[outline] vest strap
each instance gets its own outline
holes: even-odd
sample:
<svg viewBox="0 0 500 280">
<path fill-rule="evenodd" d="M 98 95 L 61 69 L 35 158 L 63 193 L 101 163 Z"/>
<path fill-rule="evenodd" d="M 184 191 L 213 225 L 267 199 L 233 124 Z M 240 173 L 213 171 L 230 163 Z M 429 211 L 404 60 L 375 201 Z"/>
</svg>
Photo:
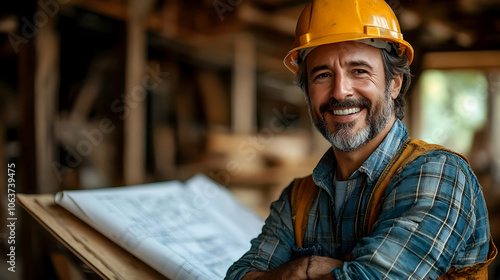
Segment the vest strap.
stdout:
<svg viewBox="0 0 500 280">
<path fill-rule="evenodd" d="M 292 189 L 291 197 L 292 215 L 294 226 L 296 245 L 301 248 L 303 247 L 303 241 L 305 234 L 307 226 L 309 211 L 312 203 L 319 191 L 319 189 L 315 184 L 313 180 L 312 175 L 295 180 Z"/>
</svg>

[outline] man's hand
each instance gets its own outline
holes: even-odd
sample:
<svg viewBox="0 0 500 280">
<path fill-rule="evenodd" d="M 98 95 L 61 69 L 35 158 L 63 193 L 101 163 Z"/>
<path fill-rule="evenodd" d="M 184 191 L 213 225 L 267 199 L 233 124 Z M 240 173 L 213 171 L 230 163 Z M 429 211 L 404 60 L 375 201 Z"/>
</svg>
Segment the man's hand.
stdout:
<svg viewBox="0 0 500 280">
<path fill-rule="evenodd" d="M 308 258 L 306 257 L 304 258 L 298 259 L 291 262 L 283 265 L 271 271 L 261 272 L 255 271 L 251 271 L 246 274 L 241 280 L 307 280 L 307 276 L 306 274 L 308 262 Z"/>
<path fill-rule="evenodd" d="M 311 256 L 302 258 L 283 265 L 271 271 L 266 272 L 250 271 L 244 276 L 242 280 L 274 280 L 278 279 L 285 280 L 325 280 L 334 279 L 331 271 L 333 268 L 342 266 L 343 262 L 339 260 L 331 258 L 318 256 Z"/>
<path fill-rule="evenodd" d="M 309 266 L 307 271 L 307 275 L 309 278 L 309 280 L 322 280 L 335 279 L 332 274 L 331 270 L 336 267 L 341 267 L 343 264 L 343 262 L 339 260 L 327 257 L 317 256 L 311 256 L 309 262 Z"/>
</svg>

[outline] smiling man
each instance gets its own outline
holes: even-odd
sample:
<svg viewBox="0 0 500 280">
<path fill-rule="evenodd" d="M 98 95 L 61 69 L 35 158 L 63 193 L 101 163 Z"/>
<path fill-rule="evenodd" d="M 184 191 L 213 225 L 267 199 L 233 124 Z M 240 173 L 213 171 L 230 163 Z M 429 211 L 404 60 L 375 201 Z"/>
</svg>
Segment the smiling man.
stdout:
<svg viewBox="0 0 500 280">
<path fill-rule="evenodd" d="M 409 66 L 413 58 L 413 51 L 409 43 L 403 40 L 397 20 L 389 6 L 384 1 L 370 0 L 318 0 L 307 4 L 298 21 L 294 46 L 285 59 L 285 65 L 296 74 L 296 83 L 304 92 L 313 124 L 332 146 L 325 154 L 310 176 L 295 180 L 271 206 L 271 212 L 259 236 L 253 240 L 250 250 L 228 270 L 226 279 L 471 279 L 487 279 L 487 266 L 497 253 L 489 234 L 488 215 L 481 187 L 464 157 L 443 147 L 410 138 L 403 123 L 405 101 L 404 96 L 409 87 L 411 78 Z"/>
<path fill-rule="evenodd" d="M 343 42 L 319 46 L 310 52 L 304 65 L 305 69 L 311 69 L 307 74 L 307 81 L 308 85 L 307 98 L 313 123 L 323 136 L 333 144 L 338 164 L 338 178 L 348 178 L 373 151 L 387 134 L 395 120 L 393 100 L 398 97 L 402 85 L 403 75 L 398 75 L 386 86 L 382 56 L 380 50 L 371 46 L 357 42 Z"/>
</svg>

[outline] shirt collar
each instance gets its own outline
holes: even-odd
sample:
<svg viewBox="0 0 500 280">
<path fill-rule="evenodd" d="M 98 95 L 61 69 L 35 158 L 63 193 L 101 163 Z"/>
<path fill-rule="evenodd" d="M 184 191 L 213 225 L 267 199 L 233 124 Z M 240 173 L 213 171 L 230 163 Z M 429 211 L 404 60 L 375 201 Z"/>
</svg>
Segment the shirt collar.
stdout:
<svg viewBox="0 0 500 280">
<path fill-rule="evenodd" d="M 353 179 L 359 176 L 363 173 L 367 175 L 367 183 L 370 185 L 375 183 L 387 165 L 408 137 L 408 133 L 404 124 L 398 119 L 395 122 L 391 129 L 383 141 L 360 167 L 351 175 L 349 179 Z M 316 167 L 313 172 L 313 179 L 318 186 L 328 189 L 332 182 L 336 171 L 337 163 L 333 149 L 331 147 L 324 155 Z"/>
</svg>

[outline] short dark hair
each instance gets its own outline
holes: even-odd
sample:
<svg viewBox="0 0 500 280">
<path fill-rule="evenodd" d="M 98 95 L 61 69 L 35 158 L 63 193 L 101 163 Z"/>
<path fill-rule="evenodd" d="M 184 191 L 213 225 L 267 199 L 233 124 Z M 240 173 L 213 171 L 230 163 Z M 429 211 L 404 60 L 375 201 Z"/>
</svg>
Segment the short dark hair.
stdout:
<svg viewBox="0 0 500 280">
<path fill-rule="evenodd" d="M 384 71 L 386 88 L 390 86 L 390 82 L 397 76 L 401 74 L 403 75 L 403 80 L 399 95 L 394 101 L 394 108 L 396 117 L 401 120 L 405 117 L 406 94 L 410 86 L 412 76 L 410 68 L 408 64 L 408 60 L 406 56 L 398 56 L 390 53 L 383 49 L 381 49 Z M 298 63 L 299 67 L 295 77 L 294 84 L 303 90 L 303 92 L 308 96 L 307 68 L 301 56 L 299 56 Z"/>
</svg>

